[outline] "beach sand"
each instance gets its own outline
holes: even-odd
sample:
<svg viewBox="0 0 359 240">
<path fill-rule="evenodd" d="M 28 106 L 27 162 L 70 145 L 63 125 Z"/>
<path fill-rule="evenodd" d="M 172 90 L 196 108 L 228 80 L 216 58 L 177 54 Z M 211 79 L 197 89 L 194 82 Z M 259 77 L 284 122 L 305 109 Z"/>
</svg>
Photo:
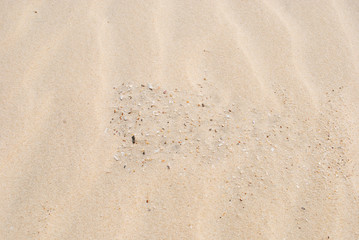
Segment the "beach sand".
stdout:
<svg viewBox="0 0 359 240">
<path fill-rule="evenodd" d="M 354 0 L 312 1 L 273 0 L 265 1 L 178 1 L 174 0 L 140 1 L 15 1 L 5 0 L 0 2 L 0 192 L 0 240 L 39 239 L 228 239 L 359 239 L 359 2 Z"/>
</svg>

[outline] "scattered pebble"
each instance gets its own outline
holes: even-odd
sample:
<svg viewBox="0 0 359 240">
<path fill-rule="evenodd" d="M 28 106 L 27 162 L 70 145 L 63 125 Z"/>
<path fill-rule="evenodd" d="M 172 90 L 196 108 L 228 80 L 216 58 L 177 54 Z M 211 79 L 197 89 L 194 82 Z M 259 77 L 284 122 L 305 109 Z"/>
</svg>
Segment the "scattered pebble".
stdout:
<svg viewBox="0 0 359 240">
<path fill-rule="evenodd" d="M 176 166 L 175 170 L 184 168 L 182 162 L 188 164 L 189 158 L 193 164 L 193 168 L 187 167 L 188 174 L 198 165 L 221 169 L 220 164 L 231 160 L 249 164 L 238 171 L 236 182 L 244 181 L 254 169 L 258 171 L 254 178 L 259 181 L 252 181 L 248 186 L 258 185 L 262 187 L 265 182 L 262 177 L 269 174 L 264 169 L 268 169 L 272 166 L 264 165 L 271 161 L 276 154 L 269 154 L 278 148 L 278 154 L 285 156 L 286 152 L 279 151 L 278 146 L 283 143 L 282 139 L 289 139 L 294 142 L 301 138 L 296 129 L 303 127 L 311 133 L 310 124 L 306 123 L 296 128 L 290 127 L 301 124 L 300 120 L 291 118 L 287 113 L 291 110 L 285 108 L 286 112 L 280 112 L 255 109 L 240 109 L 246 107 L 245 102 L 234 105 L 213 100 L 220 96 L 212 97 L 203 93 L 197 94 L 179 89 L 175 90 L 171 89 L 164 90 L 159 87 L 154 88 L 152 84 L 148 83 L 147 87 L 143 84 L 122 85 L 115 88 L 117 100 L 110 109 L 111 113 L 110 124 L 104 131 L 118 140 L 118 150 L 113 157 L 117 161 L 125 161 L 126 165 L 120 164 L 130 173 L 139 172 L 138 168 L 146 169 L 146 165 L 156 166 L 157 162 L 165 162 L 162 169 L 170 170 L 172 166 Z M 345 144 L 339 141 L 334 141 L 335 131 L 340 132 L 333 127 L 329 137 L 326 129 L 314 129 L 312 137 L 300 144 L 304 146 L 311 146 L 305 154 L 311 158 L 318 157 L 318 166 L 334 176 L 344 176 L 335 170 L 347 161 L 344 154 Z M 284 167 L 290 171 L 298 165 L 293 158 L 288 158 L 288 165 Z M 296 153 L 297 149 L 288 149 L 288 154 Z M 294 187 L 299 188 L 306 183 L 298 182 Z M 262 170 L 257 168 L 256 164 L 264 164 Z M 315 149 L 319 149 L 317 155 L 312 155 Z M 241 189 L 245 188 L 247 184 L 242 182 Z M 207 87 L 208 82 L 203 82 L 203 88 Z M 284 145 L 285 149 L 291 145 Z M 251 161 L 242 161 L 244 158 Z"/>
</svg>

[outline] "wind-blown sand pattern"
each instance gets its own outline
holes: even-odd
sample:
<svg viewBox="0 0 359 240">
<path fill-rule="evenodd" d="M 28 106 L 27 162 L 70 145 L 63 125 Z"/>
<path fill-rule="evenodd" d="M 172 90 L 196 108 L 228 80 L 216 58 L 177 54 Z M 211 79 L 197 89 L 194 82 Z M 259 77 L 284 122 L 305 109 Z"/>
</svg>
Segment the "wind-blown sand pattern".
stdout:
<svg viewBox="0 0 359 240">
<path fill-rule="evenodd" d="M 359 93 L 359 5 L 357 1 L 290 1 L 282 0 L 260 1 L 168 1 L 0 1 L 0 8 L 0 176 L 0 239 L 255 239 L 359 239 Z"/>
</svg>

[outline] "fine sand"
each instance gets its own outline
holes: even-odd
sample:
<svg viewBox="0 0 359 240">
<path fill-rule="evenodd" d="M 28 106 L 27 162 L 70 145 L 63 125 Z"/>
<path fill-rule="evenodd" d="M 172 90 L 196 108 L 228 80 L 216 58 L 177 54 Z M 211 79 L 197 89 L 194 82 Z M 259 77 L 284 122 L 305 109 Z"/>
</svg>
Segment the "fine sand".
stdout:
<svg viewBox="0 0 359 240">
<path fill-rule="evenodd" d="M 212 240 L 223 239 L 343 239 L 354 240 L 359 238 L 359 2 L 352 0 L 278 0 L 246 1 L 242 0 L 194 1 L 183 0 L 131 1 L 38 1 L 2 0 L 0 7 L 0 240 L 77 239 L 131 240 L 188 239 Z"/>
</svg>

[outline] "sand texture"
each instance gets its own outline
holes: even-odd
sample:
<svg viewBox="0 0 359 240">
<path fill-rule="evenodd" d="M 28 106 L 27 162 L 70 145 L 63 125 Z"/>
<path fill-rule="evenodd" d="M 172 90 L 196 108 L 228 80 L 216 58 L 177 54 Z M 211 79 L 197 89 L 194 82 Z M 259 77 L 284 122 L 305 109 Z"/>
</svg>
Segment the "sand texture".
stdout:
<svg viewBox="0 0 359 240">
<path fill-rule="evenodd" d="M 143 240 L 196 239 L 200 240 L 267 239 L 280 240 L 303 239 L 359 239 L 359 1 L 351 0 L 253 0 L 190 1 L 186 0 L 110 1 L 80 0 L 76 1 L 0 0 L 0 240 L 70 240 L 74 239 Z"/>
</svg>

